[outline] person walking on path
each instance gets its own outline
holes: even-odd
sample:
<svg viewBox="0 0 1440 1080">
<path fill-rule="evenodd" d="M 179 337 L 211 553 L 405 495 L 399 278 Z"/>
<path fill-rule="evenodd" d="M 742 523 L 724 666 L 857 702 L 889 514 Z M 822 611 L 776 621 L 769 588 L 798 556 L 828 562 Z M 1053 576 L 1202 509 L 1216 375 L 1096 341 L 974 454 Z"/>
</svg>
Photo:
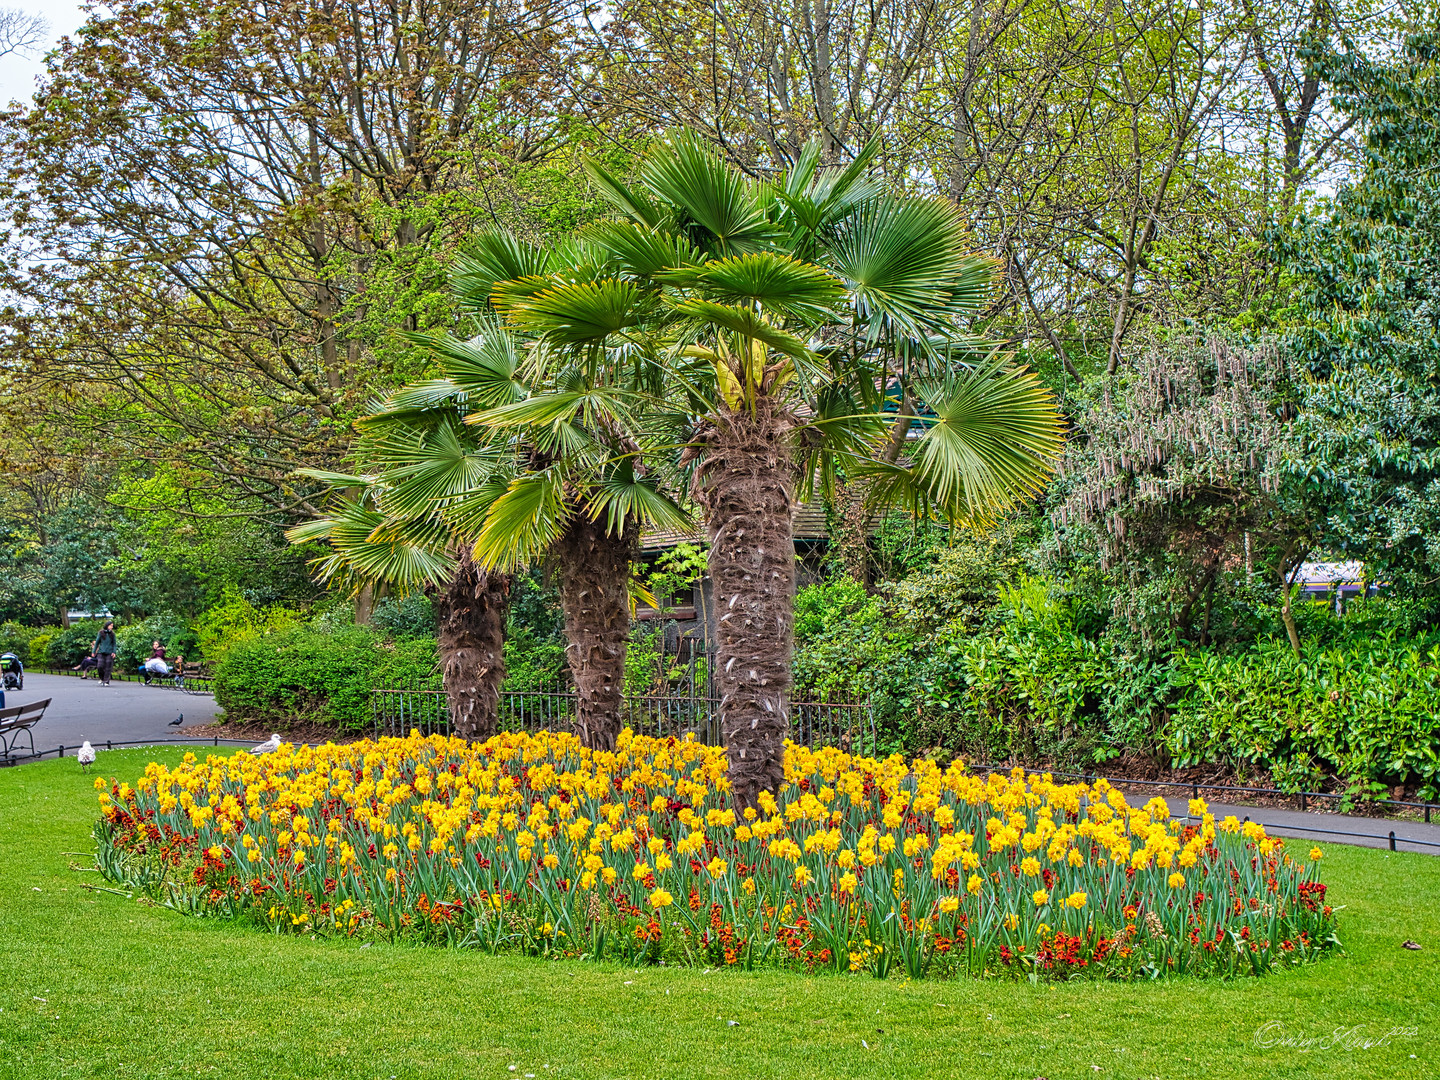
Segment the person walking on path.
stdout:
<svg viewBox="0 0 1440 1080">
<path fill-rule="evenodd" d="M 98 673 L 102 686 L 109 687 L 116 653 L 116 638 L 113 621 L 105 623 L 91 648 L 97 662 Z"/>
</svg>

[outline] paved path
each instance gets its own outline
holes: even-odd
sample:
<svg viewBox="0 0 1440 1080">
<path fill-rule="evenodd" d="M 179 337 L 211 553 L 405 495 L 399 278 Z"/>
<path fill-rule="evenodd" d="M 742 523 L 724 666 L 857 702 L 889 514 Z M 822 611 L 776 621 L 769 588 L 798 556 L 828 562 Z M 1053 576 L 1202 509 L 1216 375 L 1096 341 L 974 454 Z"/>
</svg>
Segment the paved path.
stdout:
<svg viewBox="0 0 1440 1080">
<path fill-rule="evenodd" d="M 51 703 L 42 720 L 32 729 L 36 751 L 53 752 L 58 746 L 77 747 L 84 739 L 96 743 L 175 738 L 178 729 L 169 723 L 183 713 L 185 726 L 209 722 L 220 712 L 212 696 L 183 692 L 173 687 L 146 686 L 141 683 L 115 681 L 103 688 L 97 680 L 26 672 L 24 690 L 5 693 L 8 708 L 51 697 Z"/>
<path fill-rule="evenodd" d="M 1208 803 L 1208 808 L 1218 821 L 1228 815 L 1259 822 L 1271 835 L 1312 840 L 1318 842 L 1337 842 L 1374 848 L 1389 848 L 1392 830 L 1395 837 L 1395 850 L 1417 852 L 1440 856 L 1440 825 L 1351 815 L 1310 813 L 1263 807 L 1253 807 Z M 1173 817 L 1183 817 L 1187 814 L 1187 800 L 1183 798 L 1166 798 Z"/>
</svg>

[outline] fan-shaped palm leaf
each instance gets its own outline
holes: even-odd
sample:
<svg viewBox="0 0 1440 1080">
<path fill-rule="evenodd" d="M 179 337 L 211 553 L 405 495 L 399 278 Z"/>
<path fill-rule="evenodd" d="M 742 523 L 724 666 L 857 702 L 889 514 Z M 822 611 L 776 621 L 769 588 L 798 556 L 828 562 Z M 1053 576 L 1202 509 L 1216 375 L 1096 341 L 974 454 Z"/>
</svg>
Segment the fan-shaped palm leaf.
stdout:
<svg viewBox="0 0 1440 1080">
<path fill-rule="evenodd" d="M 656 197 L 676 207 L 683 215 L 676 225 L 703 252 L 727 255 L 759 250 L 779 234 L 769 217 L 759 189 L 737 171 L 728 167 L 709 147 L 691 133 L 674 134 L 669 145 L 648 156 L 641 167 L 641 180 Z"/>
<path fill-rule="evenodd" d="M 910 465 L 875 463 L 865 471 L 873 478 L 872 499 L 879 502 L 894 501 L 918 510 L 921 499 L 954 520 L 984 521 L 1026 495 L 1038 491 L 1054 467 L 1063 446 L 1063 427 L 1052 396 L 1032 372 L 1010 366 L 1002 356 L 941 380 L 917 382 L 916 397 L 933 414 L 910 455 Z"/>
<path fill-rule="evenodd" d="M 931 333 L 952 331 L 956 317 L 977 311 L 993 286 L 993 262 L 965 253 L 963 224 L 955 207 L 941 199 L 885 199 L 867 203 L 840 224 L 829 252 L 831 264 L 853 291 L 857 317 L 866 325 L 869 345 L 896 334 L 921 339 Z"/>
<path fill-rule="evenodd" d="M 392 521 L 383 513 L 365 508 L 352 500 L 345 500 L 331 515 L 288 529 L 286 535 L 293 543 L 324 541 L 330 544 L 330 553 L 311 562 L 319 578 L 357 584 L 388 582 L 399 591 L 448 580 L 453 571 L 453 562 L 447 553 L 443 542 L 435 543 L 433 535 L 424 541 L 398 536 L 377 539 L 377 531 L 385 528 Z"/>
<path fill-rule="evenodd" d="M 767 322 L 761 314 L 751 307 L 736 307 L 698 298 L 675 301 L 670 306 L 678 313 L 762 343 L 795 359 L 810 360 L 813 355 L 804 342 L 794 335 Z"/>
<path fill-rule="evenodd" d="M 836 306 L 844 295 L 844 284 L 823 268 L 772 252 L 761 252 L 742 255 L 657 274 L 658 279 L 667 283 L 700 290 L 710 299 L 729 304 L 745 301 L 757 303 L 767 310 L 782 313 L 811 323 L 832 316 Z"/>
<path fill-rule="evenodd" d="M 493 230 L 479 234 L 465 253 L 457 257 L 451 269 L 451 288 L 465 310 L 484 311 L 490 307 L 493 288 L 499 282 L 546 275 L 551 269 L 551 257 L 544 249 L 523 242 L 508 232 Z"/>
<path fill-rule="evenodd" d="M 693 521 L 683 509 L 661 491 L 655 479 L 637 474 L 633 457 L 621 458 L 590 486 L 587 495 L 587 509 L 594 519 L 605 515 L 607 530 L 616 535 L 621 533 L 627 518 L 632 518 L 644 526 L 685 532 L 693 526 Z"/>
<path fill-rule="evenodd" d="M 665 222 L 665 214 L 644 192 L 631 189 L 593 160 L 587 160 L 582 164 L 587 176 L 600 192 L 603 197 L 623 213 L 638 223 L 653 229 L 660 229 Z"/>
<path fill-rule="evenodd" d="M 517 568 L 541 557 L 561 535 L 568 514 L 562 475 L 558 469 L 547 469 L 538 472 L 522 474 L 511 481 L 504 494 L 492 503 L 473 547 L 473 557 L 483 565 L 504 570 Z"/>
<path fill-rule="evenodd" d="M 582 235 L 593 244 L 609 253 L 613 263 L 625 276 L 642 280 L 661 271 L 674 269 L 693 264 L 697 258 L 695 251 L 685 239 L 631 222 L 605 222 L 589 226 Z"/>
<path fill-rule="evenodd" d="M 614 279 L 590 282 L 568 283 L 551 283 L 541 291 L 521 298 L 506 297 L 500 302 L 510 324 L 550 344 L 560 346 L 600 345 L 613 335 L 641 323 L 645 308 L 642 292 L 635 283 Z"/>
</svg>

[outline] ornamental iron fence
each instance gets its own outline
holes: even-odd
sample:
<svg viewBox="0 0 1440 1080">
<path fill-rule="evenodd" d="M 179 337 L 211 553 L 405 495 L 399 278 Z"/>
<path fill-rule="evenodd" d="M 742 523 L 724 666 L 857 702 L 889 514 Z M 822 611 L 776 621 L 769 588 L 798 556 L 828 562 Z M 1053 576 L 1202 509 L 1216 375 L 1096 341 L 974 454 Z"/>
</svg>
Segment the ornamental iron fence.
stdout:
<svg viewBox="0 0 1440 1080">
<path fill-rule="evenodd" d="M 720 701 L 706 694 L 671 691 L 625 696 L 621 723 L 639 734 L 654 737 L 683 737 L 690 735 L 708 745 L 722 745 Z M 869 704 L 791 702 L 791 739 L 809 747 L 836 746 L 854 753 L 875 754 L 878 739 Z M 443 691 L 429 687 L 389 687 L 370 691 L 374 736 L 404 736 L 416 729 L 424 735 L 451 733 L 448 703 Z M 574 690 L 563 685 L 544 689 L 502 690 L 498 724 L 501 731 L 573 731 L 577 699 Z"/>
</svg>

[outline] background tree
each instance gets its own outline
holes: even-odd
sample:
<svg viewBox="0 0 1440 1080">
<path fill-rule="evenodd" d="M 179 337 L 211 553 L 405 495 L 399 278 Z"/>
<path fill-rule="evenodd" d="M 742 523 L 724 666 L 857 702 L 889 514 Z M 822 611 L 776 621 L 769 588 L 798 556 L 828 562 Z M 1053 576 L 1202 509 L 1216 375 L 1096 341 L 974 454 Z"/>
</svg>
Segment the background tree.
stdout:
<svg viewBox="0 0 1440 1080">
<path fill-rule="evenodd" d="M 114 394 L 69 421 L 122 436 L 139 454 L 185 466 L 200 484 L 221 483 L 268 508 L 278 521 L 293 520 L 307 493 L 292 484 L 296 468 L 338 463 L 350 442 L 349 423 L 370 395 L 407 378 L 401 332 L 452 318 L 443 276 L 452 252 L 477 220 L 493 220 L 480 182 L 493 156 L 528 163 L 542 159 L 567 121 L 552 107 L 535 57 L 563 48 L 566 2 L 518 5 L 471 0 L 223 5 L 122 0 L 55 51 L 34 106 L 4 117 L 3 140 L 9 163 L 3 210 L 26 237 L 6 283 L 29 301 L 7 344 L 32 377 L 56 384 L 103 382 Z"/>
<path fill-rule="evenodd" d="M 1303 389 L 1292 466 L 1323 507 L 1334 548 L 1365 559 L 1371 578 L 1405 582 L 1410 589 L 1433 589 L 1440 576 L 1440 311 L 1440 137 L 1433 120 L 1440 105 L 1440 39 L 1434 32 L 1410 37 L 1402 58 L 1392 64 L 1373 61 L 1357 48 L 1325 56 L 1321 70 L 1333 88 L 1335 105 L 1365 133 L 1364 169 L 1355 182 L 1342 188 L 1328 215 L 1303 217 L 1292 232 L 1280 236 L 1280 249 L 1294 278 L 1294 348 L 1309 377 Z"/>
</svg>

